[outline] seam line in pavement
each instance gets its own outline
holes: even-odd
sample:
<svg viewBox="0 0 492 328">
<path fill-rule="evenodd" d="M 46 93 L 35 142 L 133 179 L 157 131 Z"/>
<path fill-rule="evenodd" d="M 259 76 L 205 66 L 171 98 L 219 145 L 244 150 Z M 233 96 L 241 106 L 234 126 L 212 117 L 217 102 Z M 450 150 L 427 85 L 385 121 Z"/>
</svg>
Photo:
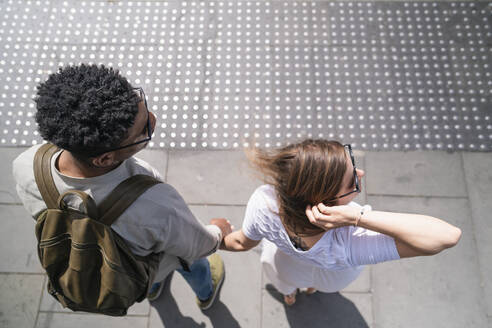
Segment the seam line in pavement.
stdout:
<svg viewBox="0 0 492 328">
<path fill-rule="evenodd" d="M 370 277 L 370 288 L 371 292 L 370 295 L 371 309 L 372 319 L 371 326 L 377 327 L 376 318 L 376 312 L 374 298 L 374 291 L 372 283 L 373 279 L 373 271 L 371 268 Z"/>
<path fill-rule="evenodd" d="M 480 283 L 479 283 L 482 302 L 481 303 L 482 308 L 487 316 L 488 315 L 488 311 L 484 286 L 486 280 L 482 272 L 482 260 L 478 254 L 479 245 L 476 239 L 476 233 L 475 222 L 473 213 L 474 213 L 472 206 L 473 206 L 470 199 L 467 176 L 464 163 L 464 156 L 461 152 L 460 159 L 460 163 L 463 174 L 464 182 L 464 187 L 466 192 L 468 196 L 468 205 L 470 218 L 471 228 L 472 229 L 471 233 L 473 242 L 475 247 L 475 251 L 477 256 L 478 272 Z"/>
<path fill-rule="evenodd" d="M 47 276 L 44 276 L 42 284 L 41 292 L 40 294 L 37 311 L 33 327 L 36 328 L 40 312 L 43 295 L 44 289 L 46 282 Z"/>
<path fill-rule="evenodd" d="M 40 275 L 45 276 L 45 273 L 41 272 L 36 272 L 38 273 L 32 272 L 6 272 L 2 271 L 1 270 L 0 275 Z"/>
<path fill-rule="evenodd" d="M 164 178 L 164 182 L 166 182 L 167 184 L 168 178 L 169 165 L 170 159 L 170 153 L 168 149 L 165 150 L 166 154 L 166 165 Z"/>
<path fill-rule="evenodd" d="M 368 267 L 369 271 L 369 283 L 370 295 L 371 309 L 372 319 L 371 326 L 376 326 L 376 314 L 374 302 L 374 298 L 373 291 L 374 293 L 373 284 L 373 277 L 374 271 L 372 266 L 370 266 Z"/>
<path fill-rule="evenodd" d="M 147 316 L 147 323 L 145 327 L 148 328 L 150 328 L 150 317 L 152 310 L 152 304 L 151 306 L 149 301 L 149 312 Z"/>
</svg>

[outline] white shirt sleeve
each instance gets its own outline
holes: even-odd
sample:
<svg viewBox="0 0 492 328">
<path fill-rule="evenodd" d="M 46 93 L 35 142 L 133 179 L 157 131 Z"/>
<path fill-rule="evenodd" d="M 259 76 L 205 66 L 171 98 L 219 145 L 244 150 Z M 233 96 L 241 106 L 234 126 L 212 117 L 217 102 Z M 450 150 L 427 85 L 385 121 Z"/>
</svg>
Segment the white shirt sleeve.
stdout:
<svg viewBox="0 0 492 328">
<path fill-rule="evenodd" d="M 343 242 L 349 264 L 353 266 L 357 266 L 371 264 L 400 259 L 396 246 L 394 238 L 384 234 L 359 227 L 354 227 L 350 226 L 335 230 L 336 238 Z M 353 201 L 349 205 L 358 207 L 362 207 Z M 370 211 L 371 209 L 370 205 L 365 205 L 366 211 Z"/>
<path fill-rule="evenodd" d="M 395 242 L 393 238 L 389 236 L 376 232 L 362 228 L 357 228 L 351 227 L 344 233 L 342 238 L 345 238 L 346 252 L 349 264 L 353 266 L 357 266 L 377 263 L 399 259 L 400 257 L 397 251 Z"/>
<path fill-rule="evenodd" d="M 261 206 L 262 198 L 259 196 L 257 191 L 255 191 L 250 198 L 248 202 L 243 223 L 242 230 L 246 237 L 252 240 L 261 240 L 263 237 L 260 232 L 258 228 L 259 222 L 262 218 L 262 214 L 259 208 Z"/>
</svg>

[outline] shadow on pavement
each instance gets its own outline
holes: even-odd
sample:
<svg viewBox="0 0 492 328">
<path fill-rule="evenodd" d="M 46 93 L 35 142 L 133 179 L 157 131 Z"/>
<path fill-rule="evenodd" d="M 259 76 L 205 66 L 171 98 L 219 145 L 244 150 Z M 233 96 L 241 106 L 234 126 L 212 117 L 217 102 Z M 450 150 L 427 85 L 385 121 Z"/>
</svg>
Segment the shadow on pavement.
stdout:
<svg viewBox="0 0 492 328">
<path fill-rule="evenodd" d="M 214 328 L 239 328 L 240 326 L 236 319 L 232 315 L 226 305 L 219 300 L 216 300 L 214 305 L 207 311 L 203 312 L 211 321 Z"/>
<path fill-rule="evenodd" d="M 187 316 L 183 316 L 175 300 L 170 291 L 170 284 L 173 274 L 171 274 L 166 278 L 164 287 L 160 297 L 156 301 L 151 302 L 151 306 L 155 308 L 162 322 L 162 327 L 168 327 L 177 328 L 181 327 L 186 328 L 206 327 L 205 322 L 198 323 L 192 318 Z M 214 328 L 237 328 L 241 327 L 224 303 L 220 302 L 220 289 L 214 304 L 210 309 L 203 312 L 203 314 L 209 318 Z M 197 306 L 194 298 L 191 302 L 190 306 Z"/>
<path fill-rule="evenodd" d="M 360 328 L 369 327 L 355 305 L 351 301 L 344 297 L 339 293 L 325 293 L 317 292 L 311 295 L 307 295 L 303 293 L 298 294 L 296 298 L 296 303 L 292 306 L 285 305 L 283 301 L 283 295 L 277 291 L 273 285 L 267 283 L 266 290 L 271 296 L 279 302 L 283 304 L 290 327 L 304 327 L 317 328 L 315 327 Z"/>
</svg>

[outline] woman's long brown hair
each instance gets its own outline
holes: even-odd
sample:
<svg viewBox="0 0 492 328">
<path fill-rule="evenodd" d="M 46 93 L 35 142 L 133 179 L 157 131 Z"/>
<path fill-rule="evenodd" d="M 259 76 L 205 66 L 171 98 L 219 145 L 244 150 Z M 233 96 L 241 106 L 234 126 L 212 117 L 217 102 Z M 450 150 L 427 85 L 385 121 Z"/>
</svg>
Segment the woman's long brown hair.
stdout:
<svg viewBox="0 0 492 328">
<path fill-rule="evenodd" d="M 302 142 L 273 150 L 264 150 L 256 148 L 247 149 L 246 153 L 250 162 L 263 176 L 264 182 L 273 185 L 276 191 L 279 204 L 279 215 L 286 228 L 299 236 L 311 236 L 323 232 L 324 230 L 310 223 L 305 212 L 307 204 L 314 205 L 321 203 L 328 205 L 335 205 L 335 201 L 329 201 L 335 198 L 340 189 L 347 166 L 346 165 L 347 157 L 343 145 L 336 141 L 318 140 L 309 139 Z"/>
</svg>

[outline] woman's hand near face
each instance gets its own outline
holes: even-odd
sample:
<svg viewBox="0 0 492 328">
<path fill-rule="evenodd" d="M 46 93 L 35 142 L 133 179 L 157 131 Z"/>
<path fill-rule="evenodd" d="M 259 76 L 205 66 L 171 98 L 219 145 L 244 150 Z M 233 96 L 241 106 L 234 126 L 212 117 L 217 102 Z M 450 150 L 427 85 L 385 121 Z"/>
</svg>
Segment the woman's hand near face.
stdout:
<svg viewBox="0 0 492 328">
<path fill-rule="evenodd" d="M 347 205 L 335 206 L 329 207 L 321 203 L 314 206 L 308 205 L 306 208 L 306 214 L 309 220 L 312 224 L 320 227 L 326 230 L 354 224 L 360 214 L 360 210 L 356 208 Z"/>
</svg>

